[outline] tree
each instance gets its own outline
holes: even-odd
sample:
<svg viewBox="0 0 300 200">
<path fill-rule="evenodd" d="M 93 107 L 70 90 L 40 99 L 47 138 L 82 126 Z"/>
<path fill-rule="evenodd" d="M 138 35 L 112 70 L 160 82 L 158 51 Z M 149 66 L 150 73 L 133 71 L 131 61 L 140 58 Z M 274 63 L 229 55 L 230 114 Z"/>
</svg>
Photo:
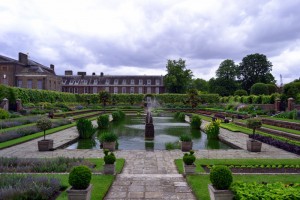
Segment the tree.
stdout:
<svg viewBox="0 0 300 200">
<path fill-rule="evenodd" d="M 191 83 L 193 74 L 191 70 L 187 69 L 186 68 L 185 61 L 180 58 L 178 61 L 174 60 L 168 60 L 166 68 L 167 68 L 167 73 L 164 78 L 164 82 L 167 92 L 172 93 L 185 93 L 186 91 L 189 87 Z"/>
<path fill-rule="evenodd" d="M 262 83 L 256 83 L 251 87 L 250 92 L 250 94 L 257 95 L 268 95 L 269 93 L 268 86 L 266 84 Z"/>
<path fill-rule="evenodd" d="M 99 97 L 100 103 L 102 103 L 105 110 L 105 107 L 110 100 L 111 96 L 110 93 L 104 90 L 103 90 L 99 92 Z"/>
<path fill-rule="evenodd" d="M 194 109 L 198 105 L 200 101 L 200 96 L 199 98 L 198 91 L 195 89 L 189 89 L 187 94 L 188 98 L 187 99 L 187 103 L 191 105 L 192 109 Z"/>
<path fill-rule="evenodd" d="M 217 78 L 222 78 L 228 80 L 236 80 L 237 72 L 237 70 L 238 66 L 236 65 L 235 64 L 233 60 L 226 59 L 228 60 L 224 60 L 220 65 L 216 73 Z"/>
<path fill-rule="evenodd" d="M 208 92 L 208 82 L 206 80 L 199 78 L 195 79 L 193 79 L 193 87 L 199 91 L 204 92 Z"/>
<path fill-rule="evenodd" d="M 247 55 L 247 56 L 243 58 L 238 68 L 238 78 L 241 82 L 242 89 L 244 89 L 249 92 L 252 85 L 259 82 L 264 83 L 272 83 L 276 82 L 272 74 L 270 73 L 272 69 L 272 64 L 269 60 L 268 62 L 266 55 L 256 53 L 256 54 Z"/>
<path fill-rule="evenodd" d="M 52 123 L 50 119 L 44 117 L 44 118 L 39 119 L 36 124 L 37 128 L 43 131 L 44 133 L 44 139 L 45 141 L 46 130 L 50 129 L 52 127 Z"/>
<path fill-rule="evenodd" d="M 247 96 L 248 94 L 246 90 L 245 90 L 239 89 L 241 90 L 237 90 L 234 92 L 234 96 Z"/>
<path fill-rule="evenodd" d="M 238 85 L 236 81 L 230 79 L 218 78 L 212 78 L 208 81 L 209 87 L 209 92 L 212 93 L 216 93 L 220 95 L 221 96 L 226 96 L 233 95 L 235 91 L 238 87 Z"/>
</svg>

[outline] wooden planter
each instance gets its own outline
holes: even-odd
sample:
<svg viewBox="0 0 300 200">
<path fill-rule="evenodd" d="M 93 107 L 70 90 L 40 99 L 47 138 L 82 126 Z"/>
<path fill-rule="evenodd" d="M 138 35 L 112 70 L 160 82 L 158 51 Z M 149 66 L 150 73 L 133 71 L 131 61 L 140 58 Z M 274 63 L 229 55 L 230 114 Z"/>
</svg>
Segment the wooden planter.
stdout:
<svg viewBox="0 0 300 200">
<path fill-rule="evenodd" d="M 90 184 L 88 188 L 84 190 L 76 190 L 71 188 L 73 187 L 69 187 L 67 190 L 68 198 L 68 200 L 90 200 L 91 196 L 92 185 Z"/>
<path fill-rule="evenodd" d="M 250 139 L 251 140 L 247 140 L 247 150 L 251 152 L 261 152 L 261 150 L 262 142 L 256 140 Z"/>
<path fill-rule="evenodd" d="M 115 164 L 105 164 L 104 167 L 103 173 L 106 174 L 115 174 Z"/>
<path fill-rule="evenodd" d="M 195 174 L 195 170 L 196 166 L 195 164 L 190 165 L 186 165 L 184 162 L 183 166 L 184 164 L 184 174 Z"/>
<path fill-rule="evenodd" d="M 38 150 L 41 151 L 48 151 L 53 149 L 53 140 L 49 139 L 50 140 L 42 140 L 38 141 Z"/>
<path fill-rule="evenodd" d="M 193 144 L 192 140 L 191 142 L 187 142 L 181 141 L 181 150 L 185 152 L 187 152 L 191 150 L 192 150 Z"/>
<path fill-rule="evenodd" d="M 227 190 L 217 190 L 210 184 L 209 183 L 208 188 L 210 196 L 210 199 L 213 200 L 232 200 L 234 196 L 232 192 L 233 191 Z"/>
<path fill-rule="evenodd" d="M 103 142 L 103 149 L 108 149 L 110 151 L 115 151 L 116 142 Z"/>
</svg>

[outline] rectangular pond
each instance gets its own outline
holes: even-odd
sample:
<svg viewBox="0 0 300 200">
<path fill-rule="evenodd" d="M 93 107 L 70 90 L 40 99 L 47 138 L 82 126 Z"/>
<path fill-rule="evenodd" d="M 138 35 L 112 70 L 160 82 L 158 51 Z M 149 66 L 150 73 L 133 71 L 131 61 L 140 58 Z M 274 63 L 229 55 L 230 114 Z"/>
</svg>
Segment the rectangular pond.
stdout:
<svg viewBox="0 0 300 200">
<path fill-rule="evenodd" d="M 112 122 L 108 130 L 117 134 L 119 138 L 118 141 L 120 150 L 143 150 L 147 149 L 152 150 L 165 150 L 165 143 L 171 142 L 175 142 L 179 141 L 180 135 L 184 134 L 188 134 L 192 136 L 193 144 L 193 149 L 230 149 L 232 148 L 216 139 L 208 139 L 206 134 L 200 130 L 190 129 L 189 123 L 179 122 L 171 117 L 153 117 L 153 121 L 155 133 L 155 137 L 153 141 L 148 141 L 144 139 L 145 131 L 145 120 L 144 116 L 126 116 L 125 120 L 121 122 Z M 98 131 L 98 132 L 92 140 L 80 140 L 66 148 L 68 149 L 100 149 L 100 142 L 98 138 L 100 137 L 102 131 Z"/>
</svg>

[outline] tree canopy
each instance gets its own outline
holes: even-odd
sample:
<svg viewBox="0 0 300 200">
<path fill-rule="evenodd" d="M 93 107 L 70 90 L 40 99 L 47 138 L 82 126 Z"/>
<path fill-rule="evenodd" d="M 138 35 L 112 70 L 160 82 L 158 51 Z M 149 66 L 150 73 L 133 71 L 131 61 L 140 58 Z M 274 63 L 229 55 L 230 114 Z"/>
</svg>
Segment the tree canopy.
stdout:
<svg viewBox="0 0 300 200">
<path fill-rule="evenodd" d="M 217 78 L 221 78 L 229 80 L 235 80 L 237 75 L 237 70 L 238 66 L 236 65 L 235 64 L 233 60 L 225 59 L 220 65 L 216 73 Z"/>
<path fill-rule="evenodd" d="M 195 79 L 193 79 L 193 87 L 198 90 L 202 92 L 208 92 L 208 82 L 206 80 L 199 78 Z"/>
<path fill-rule="evenodd" d="M 168 60 L 166 68 L 167 68 L 167 73 L 164 78 L 164 82 L 165 86 L 167 92 L 172 93 L 185 93 L 190 86 L 191 84 L 193 74 L 191 70 L 187 69 L 186 68 L 185 60 L 182 60 L 181 57 L 178 61 L 174 60 Z"/>
</svg>

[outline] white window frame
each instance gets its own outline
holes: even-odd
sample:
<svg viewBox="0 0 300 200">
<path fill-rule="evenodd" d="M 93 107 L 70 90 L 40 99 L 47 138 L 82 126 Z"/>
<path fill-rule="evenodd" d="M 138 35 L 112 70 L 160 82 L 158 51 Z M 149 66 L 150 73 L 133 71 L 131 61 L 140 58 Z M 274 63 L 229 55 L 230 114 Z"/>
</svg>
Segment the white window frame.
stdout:
<svg viewBox="0 0 300 200">
<path fill-rule="evenodd" d="M 32 85 L 33 81 L 32 79 L 28 79 L 27 82 L 27 88 L 32 89 L 33 83 Z"/>
<path fill-rule="evenodd" d="M 147 79 L 147 85 L 151 85 L 151 79 Z"/>
<path fill-rule="evenodd" d="M 122 87 L 122 94 L 126 94 L 126 87 Z"/>
<path fill-rule="evenodd" d="M 143 87 L 139 87 L 139 94 L 143 94 Z"/>
<path fill-rule="evenodd" d="M 158 79 L 156 79 L 155 83 L 157 84 L 155 85 L 160 85 L 160 80 Z"/>
<path fill-rule="evenodd" d="M 122 84 L 122 85 L 126 85 L 126 79 L 123 79 Z"/>
<path fill-rule="evenodd" d="M 134 94 L 134 87 L 130 87 L 130 94 Z"/>
<path fill-rule="evenodd" d="M 139 85 L 143 85 L 143 79 L 139 79 Z"/>
<path fill-rule="evenodd" d="M 97 92 L 97 87 L 93 87 L 93 94 L 96 94 Z"/>
<path fill-rule="evenodd" d="M 159 94 L 160 91 L 158 86 L 157 88 L 156 86 L 155 90 L 156 94 Z"/>
<path fill-rule="evenodd" d="M 114 94 L 118 94 L 118 87 L 114 87 Z"/>
<path fill-rule="evenodd" d="M 22 88 L 23 82 L 24 81 L 19 79 L 17 82 L 17 87 Z"/>
<path fill-rule="evenodd" d="M 119 83 L 118 79 L 114 79 L 114 85 L 118 85 L 118 81 Z"/>
<path fill-rule="evenodd" d="M 133 79 L 131 79 L 130 84 L 133 85 L 135 84 L 135 80 Z"/>
<path fill-rule="evenodd" d="M 106 79 L 105 85 L 109 85 L 110 84 L 110 80 L 108 79 Z"/>
<path fill-rule="evenodd" d="M 151 94 L 151 87 L 147 87 L 147 94 Z"/>
<path fill-rule="evenodd" d="M 43 80 L 37 80 L 37 89 L 41 90 L 42 88 L 43 90 Z"/>
</svg>

